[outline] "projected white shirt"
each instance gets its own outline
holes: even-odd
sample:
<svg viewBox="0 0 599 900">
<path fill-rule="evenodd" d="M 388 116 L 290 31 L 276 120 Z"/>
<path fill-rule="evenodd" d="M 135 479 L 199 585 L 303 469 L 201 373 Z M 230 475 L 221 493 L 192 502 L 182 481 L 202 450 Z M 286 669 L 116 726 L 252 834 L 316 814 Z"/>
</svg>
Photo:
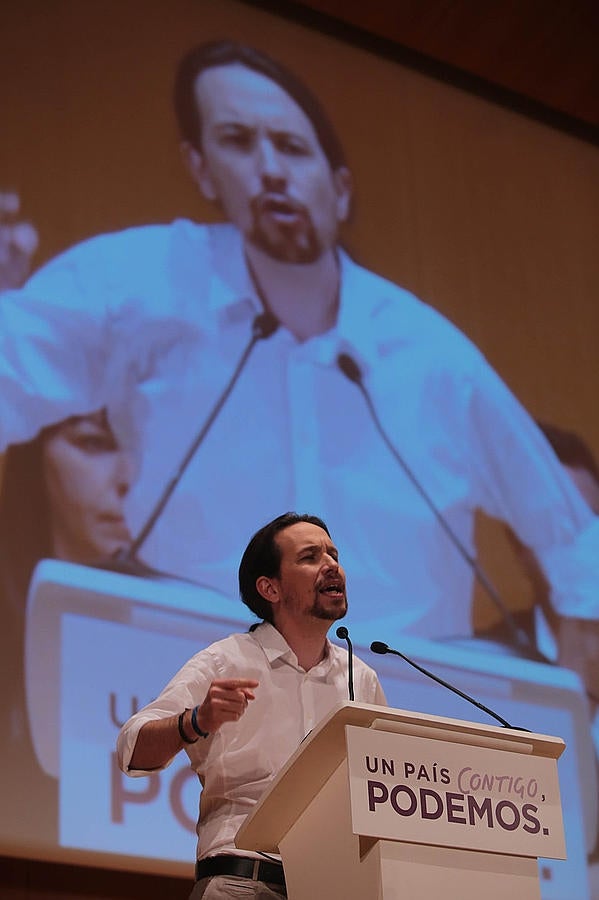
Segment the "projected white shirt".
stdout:
<svg viewBox="0 0 599 900">
<path fill-rule="evenodd" d="M 201 739 L 185 748 L 192 767 L 203 780 L 198 838 L 198 856 L 202 857 L 224 851 L 235 852 L 234 837 L 245 818 L 277 773 L 307 735 L 334 706 L 348 699 L 347 651 L 327 641 L 327 657 L 307 672 L 299 666 L 296 656 L 273 626 L 264 623 L 250 634 L 235 634 L 201 651 L 185 664 L 155 700 L 137 713 L 121 730 L 117 747 L 121 769 L 131 775 L 145 775 L 143 771 L 127 770 L 138 733 L 144 722 L 172 715 L 202 702 L 213 679 L 250 678 L 260 682 L 255 699 L 238 722 L 226 724 L 207 740 Z M 354 686 L 356 701 L 386 706 L 385 697 L 375 672 L 354 655 Z"/>
<path fill-rule="evenodd" d="M 366 643 L 407 632 L 433 638 L 470 633 L 472 573 L 378 435 L 359 390 L 337 369 L 337 355 L 346 351 L 357 362 L 386 432 L 468 550 L 473 553 L 473 512 L 477 506 L 509 523 L 523 542 L 536 550 L 552 586 L 553 603 L 560 612 L 584 618 L 599 617 L 599 526 L 525 412 L 469 340 L 439 314 L 402 289 L 360 267 L 340 251 L 341 289 L 339 318 L 333 330 L 301 343 L 283 328 L 255 348 L 242 375 L 140 554 L 157 569 L 192 578 L 235 597 L 237 564 L 248 537 L 262 523 L 289 509 L 321 515 L 334 533 L 349 580 L 353 639 Z M 128 499 L 131 529 L 139 530 L 231 375 L 249 339 L 253 319 L 261 307 L 245 263 L 240 235 L 231 225 L 205 226 L 180 221 L 95 238 L 66 252 L 35 275 L 21 292 L 3 294 L 0 306 L 0 425 L 3 444 L 29 438 L 44 424 L 106 406 L 119 439 L 137 452 L 140 473 Z"/>
</svg>

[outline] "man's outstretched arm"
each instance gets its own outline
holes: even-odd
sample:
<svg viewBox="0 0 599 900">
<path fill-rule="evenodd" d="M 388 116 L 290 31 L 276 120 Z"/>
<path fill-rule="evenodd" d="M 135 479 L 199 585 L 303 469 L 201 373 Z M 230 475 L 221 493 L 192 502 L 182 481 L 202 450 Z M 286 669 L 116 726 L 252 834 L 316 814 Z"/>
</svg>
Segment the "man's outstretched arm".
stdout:
<svg viewBox="0 0 599 900">
<path fill-rule="evenodd" d="M 192 743 L 200 737 L 197 729 L 208 735 L 215 733 L 224 723 L 238 721 L 245 711 L 250 701 L 255 698 L 254 689 L 259 686 L 257 681 L 248 679 L 231 679 L 227 680 L 213 680 L 203 702 L 196 707 L 194 719 L 196 727 L 192 721 L 193 709 L 189 709 L 168 717 L 146 722 L 140 729 L 128 768 L 140 771 L 148 771 L 164 767 L 187 743 Z"/>
</svg>

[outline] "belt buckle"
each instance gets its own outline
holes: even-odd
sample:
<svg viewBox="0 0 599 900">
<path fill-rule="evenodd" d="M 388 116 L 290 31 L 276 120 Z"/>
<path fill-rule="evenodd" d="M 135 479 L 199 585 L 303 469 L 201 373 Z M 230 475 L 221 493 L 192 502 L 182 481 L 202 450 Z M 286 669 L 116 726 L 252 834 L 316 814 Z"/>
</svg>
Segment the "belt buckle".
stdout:
<svg viewBox="0 0 599 900">
<path fill-rule="evenodd" d="M 260 881 L 259 873 L 260 869 L 260 860 L 254 859 L 253 863 L 252 880 L 256 881 Z"/>
</svg>

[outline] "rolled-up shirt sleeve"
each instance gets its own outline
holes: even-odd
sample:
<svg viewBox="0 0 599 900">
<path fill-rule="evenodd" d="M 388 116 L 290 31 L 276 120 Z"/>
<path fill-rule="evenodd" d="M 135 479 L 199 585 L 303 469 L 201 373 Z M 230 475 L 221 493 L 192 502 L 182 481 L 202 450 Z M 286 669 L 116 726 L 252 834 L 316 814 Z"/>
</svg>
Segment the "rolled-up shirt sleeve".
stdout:
<svg viewBox="0 0 599 900">
<path fill-rule="evenodd" d="M 599 517 L 594 516 L 588 525 L 575 536 L 574 540 L 565 544 L 553 546 L 546 549 L 537 551 L 537 556 L 551 586 L 551 596 L 554 608 L 563 616 L 589 620 L 599 620 L 599 576 L 597 570 L 599 566 Z"/>
<path fill-rule="evenodd" d="M 159 717 L 153 716 L 143 717 L 141 713 L 128 720 L 120 731 L 117 740 L 117 755 L 119 766 L 123 772 L 134 777 L 137 776 L 148 775 L 147 770 L 139 769 L 133 769 L 130 764 L 137 740 L 138 734 L 145 723 Z M 165 764 L 164 768 L 168 767 L 172 761 L 172 758 Z"/>
<path fill-rule="evenodd" d="M 119 766 L 124 773 L 133 777 L 147 775 L 147 770 L 139 770 L 131 768 L 131 760 L 140 730 L 148 722 L 177 715 L 187 708 L 192 708 L 203 701 L 213 680 L 219 677 L 220 666 L 216 655 L 209 648 L 193 656 L 176 674 L 156 698 L 137 712 L 122 726 L 117 739 L 117 755 Z M 193 743 L 196 758 L 203 748 L 208 749 L 210 741 Z M 167 768 L 173 761 L 173 757 L 160 768 Z"/>
<path fill-rule="evenodd" d="M 551 603 L 559 615 L 588 619 L 599 619 L 599 520 L 586 503 L 540 430 L 501 380 L 481 359 L 481 365 L 472 384 L 464 433 L 467 438 L 464 448 L 474 470 L 479 504 L 484 511 L 509 523 L 521 541 L 533 550 L 549 582 Z"/>
<path fill-rule="evenodd" d="M 106 405 L 104 370 L 110 338 L 99 322 L 96 311 L 86 308 L 70 309 L 30 290 L 26 292 L 3 294 L 0 300 L 0 327 L 1 341 L 0 364 L 0 450 L 10 444 L 30 439 L 44 426 L 76 414 L 86 414 Z"/>
<path fill-rule="evenodd" d="M 111 409 L 123 395 L 131 395 L 140 379 L 147 377 L 158 353 L 178 340 L 185 340 L 190 325 L 173 316 L 164 273 L 170 245 L 165 230 L 153 225 L 144 229 L 131 229 L 118 234 L 95 237 L 64 252 L 35 273 L 22 289 L 3 292 L 0 298 L 0 452 L 9 444 L 29 440 L 43 427 L 74 415 L 84 415 L 104 407 Z"/>
</svg>

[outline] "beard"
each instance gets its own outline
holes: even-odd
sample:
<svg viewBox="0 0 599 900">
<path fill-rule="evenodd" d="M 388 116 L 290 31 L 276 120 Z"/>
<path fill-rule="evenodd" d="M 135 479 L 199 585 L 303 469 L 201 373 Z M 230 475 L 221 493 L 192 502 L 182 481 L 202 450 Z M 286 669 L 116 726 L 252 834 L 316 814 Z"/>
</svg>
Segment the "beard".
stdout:
<svg viewBox="0 0 599 900">
<path fill-rule="evenodd" d="M 299 594 L 292 590 L 284 593 L 281 599 L 281 608 L 285 610 L 295 618 L 302 618 L 306 620 L 315 619 L 322 621 L 334 622 L 344 617 L 347 613 L 348 606 L 346 591 L 339 597 L 332 597 L 314 588 L 310 602 L 306 602 L 305 596 L 303 591 Z"/>
<path fill-rule="evenodd" d="M 310 264 L 315 262 L 322 256 L 324 248 L 315 228 L 308 210 L 300 204 L 289 200 L 278 202 L 260 195 L 252 199 L 250 206 L 252 215 L 252 225 L 247 239 L 257 248 L 276 261 L 291 264 Z M 289 213 L 289 221 L 277 218 L 276 211 Z"/>
<path fill-rule="evenodd" d="M 347 612 L 347 600 L 346 596 L 339 600 L 326 602 L 326 593 L 323 600 L 322 594 L 317 593 L 313 603 L 308 612 L 312 617 L 331 622 L 336 621 L 344 617 Z"/>
</svg>

